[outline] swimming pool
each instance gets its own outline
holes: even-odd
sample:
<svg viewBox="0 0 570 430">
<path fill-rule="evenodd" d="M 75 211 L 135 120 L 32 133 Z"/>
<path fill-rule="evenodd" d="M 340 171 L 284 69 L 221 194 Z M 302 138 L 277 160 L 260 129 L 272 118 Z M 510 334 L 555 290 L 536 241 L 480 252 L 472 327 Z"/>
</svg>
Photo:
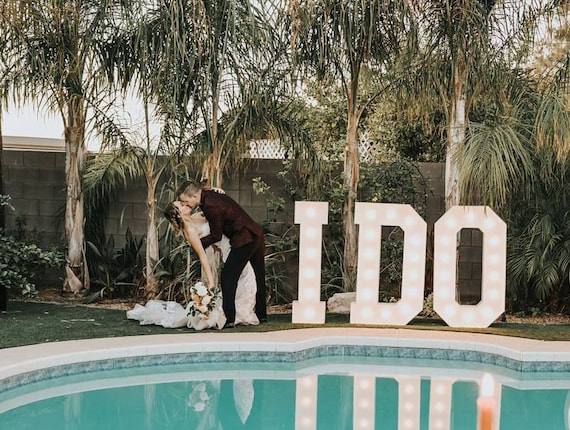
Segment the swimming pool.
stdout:
<svg viewBox="0 0 570 430">
<path fill-rule="evenodd" d="M 475 402 L 478 384 L 484 372 L 491 372 L 495 379 L 501 429 L 568 428 L 569 346 L 567 342 L 542 342 L 523 339 L 450 332 L 427 332 L 403 329 L 344 329 L 307 329 L 268 333 L 212 333 L 68 342 L 0 351 L 0 427 L 15 423 L 24 424 L 22 417 L 34 416 L 40 421 L 28 423 L 36 428 L 64 428 L 63 422 L 74 428 L 178 428 L 230 419 L 212 412 L 214 400 L 223 406 L 215 411 L 237 410 L 234 402 L 225 403 L 232 386 L 242 387 L 238 398 L 251 399 L 246 421 L 234 421 L 232 428 L 252 428 L 338 429 L 395 428 L 404 429 L 475 428 Z M 202 386 L 211 403 L 200 411 L 194 409 L 200 394 Z M 52 427 L 47 426 L 55 413 L 62 421 Z M 120 424 L 101 420 L 117 416 Z M 93 416 L 95 425 L 80 421 Z"/>
</svg>

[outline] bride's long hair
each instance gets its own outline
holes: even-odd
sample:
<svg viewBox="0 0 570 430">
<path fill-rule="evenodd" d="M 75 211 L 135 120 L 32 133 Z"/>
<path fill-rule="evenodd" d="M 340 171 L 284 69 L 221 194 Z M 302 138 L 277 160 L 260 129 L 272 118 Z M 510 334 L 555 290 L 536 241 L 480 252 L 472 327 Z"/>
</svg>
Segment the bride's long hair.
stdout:
<svg viewBox="0 0 570 430">
<path fill-rule="evenodd" d="M 174 202 L 170 202 L 164 210 L 164 214 L 165 218 L 169 221 L 174 230 L 179 231 L 183 230 L 184 226 L 184 221 L 182 215 L 177 207 Z"/>
</svg>

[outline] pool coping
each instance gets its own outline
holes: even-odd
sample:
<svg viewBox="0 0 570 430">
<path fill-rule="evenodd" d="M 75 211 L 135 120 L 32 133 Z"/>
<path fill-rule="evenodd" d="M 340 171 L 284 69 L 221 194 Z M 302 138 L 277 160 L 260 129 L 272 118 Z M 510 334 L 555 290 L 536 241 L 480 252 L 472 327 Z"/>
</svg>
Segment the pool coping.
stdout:
<svg viewBox="0 0 570 430">
<path fill-rule="evenodd" d="M 382 328 L 307 328 L 291 330 L 249 333 L 238 333 L 211 331 L 183 334 L 170 334 L 91 339 L 37 344 L 13 348 L 0 349 L 0 381 L 19 375 L 48 368 L 105 360 L 128 359 L 139 357 L 158 357 L 166 355 L 183 354 L 190 358 L 194 354 L 215 353 L 239 353 L 293 355 L 295 359 L 306 359 L 325 354 L 340 355 L 345 354 L 378 355 L 413 358 L 446 358 L 446 352 L 452 351 L 459 359 L 499 365 L 521 371 L 570 371 L 570 341 L 548 341 L 474 333 Z M 431 351 L 432 355 L 426 356 L 426 351 Z"/>
</svg>

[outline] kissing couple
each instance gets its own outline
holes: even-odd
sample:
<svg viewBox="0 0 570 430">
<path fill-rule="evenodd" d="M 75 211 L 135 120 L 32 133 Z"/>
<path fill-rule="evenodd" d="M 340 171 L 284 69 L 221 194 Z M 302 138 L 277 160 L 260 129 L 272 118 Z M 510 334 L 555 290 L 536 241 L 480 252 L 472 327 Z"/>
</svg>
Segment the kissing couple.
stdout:
<svg viewBox="0 0 570 430">
<path fill-rule="evenodd" d="M 174 230 L 181 232 L 198 256 L 207 282 L 208 289 L 215 290 L 217 285 L 210 259 L 206 252 L 210 248 L 221 251 L 224 264 L 220 276 L 223 317 L 225 321 L 222 327 L 233 327 L 239 324 L 248 325 L 267 321 L 265 273 L 265 241 L 262 226 L 255 222 L 237 202 L 219 189 L 205 189 L 202 185 L 192 181 L 186 181 L 177 189 L 178 200 L 170 203 L 165 210 L 165 215 Z M 194 212 L 199 206 L 202 212 Z M 220 326 L 219 319 L 215 325 Z M 207 323 L 213 324 L 214 320 Z"/>
</svg>

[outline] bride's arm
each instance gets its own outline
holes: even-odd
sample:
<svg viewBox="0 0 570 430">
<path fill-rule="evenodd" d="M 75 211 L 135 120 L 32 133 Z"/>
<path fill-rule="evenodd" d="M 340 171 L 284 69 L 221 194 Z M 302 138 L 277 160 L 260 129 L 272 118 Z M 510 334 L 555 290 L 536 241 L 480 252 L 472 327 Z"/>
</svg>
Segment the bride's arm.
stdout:
<svg viewBox="0 0 570 430">
<path fill-rule="evenodd" d="M 183 233 L 186 240 L 192 247 L 198 256 L 201 266 L 203 272 L 206 276 L 208 286 L 209 290 L 215 287 L 213 274 L 205 251 L 200 240 L 198 233 L 190 224 L 186 222 L 183 229 Z"/>
</svg>

